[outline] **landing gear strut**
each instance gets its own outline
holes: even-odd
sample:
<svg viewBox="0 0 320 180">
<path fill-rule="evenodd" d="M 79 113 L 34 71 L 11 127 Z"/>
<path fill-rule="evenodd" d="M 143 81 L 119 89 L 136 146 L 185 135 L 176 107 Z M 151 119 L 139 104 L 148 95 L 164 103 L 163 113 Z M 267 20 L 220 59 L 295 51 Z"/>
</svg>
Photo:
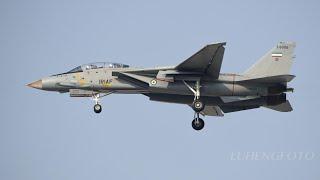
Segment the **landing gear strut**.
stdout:
<svg viewBox="0 0 320 180">
<path fill-rule="evenodd" d="M 194 100 L 191 106 L 195 112 L 194 119 L 192 122 L 192 125 L 193 129 L 198 130 L 204 129 L 203 128 L 205 124 L 204 121 L 200 118 L 199 117 L 199 113 L 205 108 L 205 104 L 200 100 L 200 80 L 197 80 L 194 88 L 189 85 L 189 84 L 184 81 L 183 82 L 194 94 Z"/>
</svg>

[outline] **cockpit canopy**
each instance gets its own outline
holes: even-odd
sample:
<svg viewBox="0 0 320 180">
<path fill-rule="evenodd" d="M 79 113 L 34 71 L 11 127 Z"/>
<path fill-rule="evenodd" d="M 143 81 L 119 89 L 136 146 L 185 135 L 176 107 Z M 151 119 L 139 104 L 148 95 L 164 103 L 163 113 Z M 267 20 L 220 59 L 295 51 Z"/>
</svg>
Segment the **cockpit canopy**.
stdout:
<svg viewBox="0 0 320 180">
<path fill-rule="evenodd" d="M 105 62 L 99 62 L 95 63 L 85 64 L 77 67 L 67 72 L 67 73 L 71 73 L 82 72 L 85 70 L 95 69 L 106 68 L 127 68 L 130 66 L 128 65 L 123 64 L 119 63 Z"/>
</svg>

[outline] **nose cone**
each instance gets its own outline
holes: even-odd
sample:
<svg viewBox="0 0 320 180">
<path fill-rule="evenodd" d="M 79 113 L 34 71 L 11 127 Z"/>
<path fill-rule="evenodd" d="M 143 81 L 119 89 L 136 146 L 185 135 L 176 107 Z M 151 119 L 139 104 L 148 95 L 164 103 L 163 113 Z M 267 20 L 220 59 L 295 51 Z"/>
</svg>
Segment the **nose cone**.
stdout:
<svg viewBox="0 0 320 180">
<path fill-rule="evenodd" d="M 38 81 L 33 82 L 29 84 L 27 84 L 27 86 L 38 89 L 42 89 L 42 80 L 38 80 Z"/>
</svg>

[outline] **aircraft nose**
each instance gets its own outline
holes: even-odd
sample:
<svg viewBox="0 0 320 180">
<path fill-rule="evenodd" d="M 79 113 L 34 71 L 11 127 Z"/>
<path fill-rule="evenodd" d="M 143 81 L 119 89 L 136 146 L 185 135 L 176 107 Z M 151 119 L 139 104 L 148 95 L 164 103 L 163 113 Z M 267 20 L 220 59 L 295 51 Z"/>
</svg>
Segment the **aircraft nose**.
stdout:
<svg viewBox="0 0 320 180">
<path fill-rule="evenodd" d="M 27 84 L 27 86 L 38 89 L 42 89 L 42 80 L 38 80 L 29 84 Z"/>
</svg>

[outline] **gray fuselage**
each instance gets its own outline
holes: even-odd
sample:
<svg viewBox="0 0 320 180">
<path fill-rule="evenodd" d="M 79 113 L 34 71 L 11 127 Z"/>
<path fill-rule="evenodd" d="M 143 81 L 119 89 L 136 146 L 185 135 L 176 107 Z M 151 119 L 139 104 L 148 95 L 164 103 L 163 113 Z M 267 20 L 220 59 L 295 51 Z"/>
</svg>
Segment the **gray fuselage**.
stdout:
<svg viewBox="0 0 320 180">
<path fill-rule="evenodd" d="M 186 95 L 194 95 L 183 82 L 178 80 L 176 81 L 168 81 L 165 79 L 157 79 L 157 84 L 151 84 L 150 81 L 156 78 L 151 77 L 144 77 L 143 80 L 150 84 L 149 88 L 146 89 L 129 82 L 121 79 L 116 76 L 113 76 L 113 72 L 129 72 L 135 70 L 134 68 L 102 68 L 96 69 L 85 70 L 82 72 L 59 74 L 40 79 L 42 80 L 42 89 L 50 91 L 67 92 L 71 89 L 79 89 L 98 92 L 102 93 L 112 91 L 116 93 L 160 93 Z M 201 82 L 201 95 L 210 97 L 221 96 L 264 96 L 268 95 L 268 87 L 266 86 L 254 84 L 237 82 L 241 77 L 240 75 L 230 74 L 220 74 L 219 79 L 212 81 L 208 80 Z M 193 86 L 194 82 L 190 81 L 190 85 Z"/>
</svg>

